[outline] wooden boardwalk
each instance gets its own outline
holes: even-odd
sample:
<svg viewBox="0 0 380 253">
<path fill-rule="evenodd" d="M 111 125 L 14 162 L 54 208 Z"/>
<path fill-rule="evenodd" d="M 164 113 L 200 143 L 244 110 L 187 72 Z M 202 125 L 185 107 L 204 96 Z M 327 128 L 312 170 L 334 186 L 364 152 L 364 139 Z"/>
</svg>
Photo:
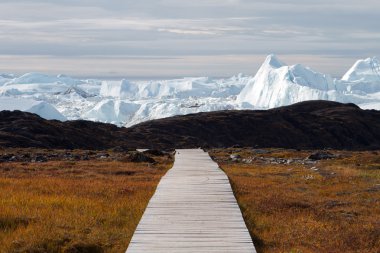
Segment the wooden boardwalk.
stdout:
<svg viewBox="0 0 380 253">
<path fill-rule="evenodd" d="M 130 243 L 127 253 L 181 253 L 222 252 L 251 253 L 256 252 L 250 236 L 243 219 L 227 177 L 223 171 L 219 169 L 217 164 L 211 160 L 208 154 L 200 150 L 177 150 L 176 158 L 174 166 L 162 179 L 144 214 Z"/>
</svg>

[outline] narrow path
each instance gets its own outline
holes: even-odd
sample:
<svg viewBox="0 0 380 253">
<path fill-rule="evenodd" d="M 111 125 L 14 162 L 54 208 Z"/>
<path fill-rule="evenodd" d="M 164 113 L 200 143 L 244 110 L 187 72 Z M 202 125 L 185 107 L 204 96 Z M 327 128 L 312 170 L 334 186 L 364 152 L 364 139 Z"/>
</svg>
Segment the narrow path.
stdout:
<svg viewBox="0 0 380 253">
<path fill-rule="evenodd" d="M 177 150 L 176 159 L 173 168 L 163 177 L 140 222 L 129 246 L 127 253 L 181 253 L 222 252 L 251 253 L 256 252 L 233 193 L 227 177 L 223 171 L 219 169 L 217 164 L 211 160 L 208 154 L 199 149 L 197 150 Z"/>
</svg>

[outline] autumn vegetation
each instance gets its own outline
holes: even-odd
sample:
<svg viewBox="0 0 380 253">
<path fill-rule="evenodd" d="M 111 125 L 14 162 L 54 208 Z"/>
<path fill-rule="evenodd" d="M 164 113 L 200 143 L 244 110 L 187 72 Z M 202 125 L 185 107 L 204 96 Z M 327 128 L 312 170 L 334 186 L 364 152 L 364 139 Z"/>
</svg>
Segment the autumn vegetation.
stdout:
<svg viewBox="0 0 380 253">
<path fill-rule="evenodd" d="M 298 253 L 318 252 L 341 253 L 355 252 L 378 253 L 380 248 L 380 153 L 375 151 L 364 152 L 330 151 L 336 157 L 331 159 L 312 162 L 305 160 L 313 151 L 304 151 L 273 149 L 260 151 L 249 149 L 232 149 L 224 150 L 211 150 L 212 155 L 229 177 L 248 228 L 259 253 L 293 252 Z"/>
<path fill-rule="evenodd" d="M 135 229 L 160 179 L 172 165 L 173 160 L 169 156 L 161 157 L 154 157 L 156 164 L 140 163 L 133 163 L 124 158 L 123 154 L 117 154 L 118 158 L 106 157 L 75 161 L 67 160 L 50 160 L 46 162 L 0 162 L 0 252 L 28 252 L 32 253 L 47 252 L 63 252 L 67 253 L 82 252 L 122 252 L 126 250 Z M 56 151 L 43 151 L 49 153 Z"/>
<path fill-rule="evenodd" d="M 128 157 L 128 153 L 116 151 L 100 152 L 27 149 L 20 150 L 4 149 L 0 153 L 28 154 L 25 161 L 16 160 L 0 161 L 0 253 L 26 252 L 31 253 L 56 252 L 68 253 L 93 252 L 122 252 L 126 250 L 139 221 L 160 179 L 172 165 L 173 159 L 172 155 L 157 156 L 150 154 L 156 163 L 132 162 Z M 306 158 L 316 151 L 309 150 L 232 148 L 209 150 L 212 157 L 227 174 L 258 253 L 278 253 L 283 252 L 294 253 L 325 252 L 334 253 L 351 252 L 378 253 L 380 248 L 380 151 L 327 151 L 334 156 L 323 160 L 311 160 Z M 32 159 L 42 155 L 49 159 Z"/>
</svg>

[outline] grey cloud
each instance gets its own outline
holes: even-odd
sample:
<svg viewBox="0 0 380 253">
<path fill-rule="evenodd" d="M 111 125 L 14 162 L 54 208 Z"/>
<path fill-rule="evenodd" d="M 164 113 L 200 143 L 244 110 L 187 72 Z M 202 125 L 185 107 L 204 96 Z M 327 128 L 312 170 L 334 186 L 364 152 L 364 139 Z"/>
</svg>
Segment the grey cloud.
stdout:
<svg viewBox="0 0 380 253">
<path fill-rule="evenodd" d="M 0 54 L 23 56 L 44 55 L 75 58 L 97 56 L 108 57 L 162 57 L 163 61 L 167 58 L 182 56 L 215 57 L 234 55 L 241 58 L 247 55 L 265 55 L 272 52 L 287 55 L 301 55 L 333 61 L 344 56 L 350 59 L 354 56 L 360 58 L 372 55 L 380 55 L 380 30 L 378 26 L 380 2 L 373 0 L 311 0 L 307 1 L 295 0 L 196 0 L 189 1 L 169 0 L 32 0 L 2 0 L 0 4 Z M 197 65 L 188 64 L 189 71 L 198 72 Z M 338 73 L 343 71 L 341 66 L 337 64 L 334 71 Z M 240 67 L 230 65 L 232 70 Z"/>
</svg>

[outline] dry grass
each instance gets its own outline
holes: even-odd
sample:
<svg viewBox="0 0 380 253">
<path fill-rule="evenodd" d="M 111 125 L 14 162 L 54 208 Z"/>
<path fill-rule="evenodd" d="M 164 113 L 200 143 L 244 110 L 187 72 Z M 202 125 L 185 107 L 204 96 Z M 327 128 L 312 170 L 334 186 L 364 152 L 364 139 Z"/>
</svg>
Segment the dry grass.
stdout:
<svg viewBox="0 0 380 253">
<path fill-rule="evenodd" d="M 87 252 L 124 252 L 127 248 L 128 244 L 148 202 L 161 178 L 171 166 L 172 161 L 166 158 L 158 158 L 159 163 L 155 165 L 139 164 L 113 160 L 67 161 L 50 161 L 46 163 L 0 163 L 0 252 Z"/>
<path fill-rule="evenodd" d="M 213 150 L 211 153 L 228 175 L 231 181 L 233 189 L 243 213 L 246 223 L 259 253 L 288 252 L 367 252 L 376 253 L 380 252 L 380 155 L 376 152 L 347 152 L 331 151 L 341 157 L 335 159 L 320 161 L 313 165 L 302 164 L 302 162 L 295 162 L 288 164 L 276 164 L 257 159 L 250 164 L 245 164 L 241 162 L 233 162 L 228 159 L 230 154 L 235 153 L 240 154 L 242 158 L 254 157 L 304 158 L 311 153 L 307 151 L 273 150 L 268 154 L 255 154 L 250 150 Z"/>
</svg>

